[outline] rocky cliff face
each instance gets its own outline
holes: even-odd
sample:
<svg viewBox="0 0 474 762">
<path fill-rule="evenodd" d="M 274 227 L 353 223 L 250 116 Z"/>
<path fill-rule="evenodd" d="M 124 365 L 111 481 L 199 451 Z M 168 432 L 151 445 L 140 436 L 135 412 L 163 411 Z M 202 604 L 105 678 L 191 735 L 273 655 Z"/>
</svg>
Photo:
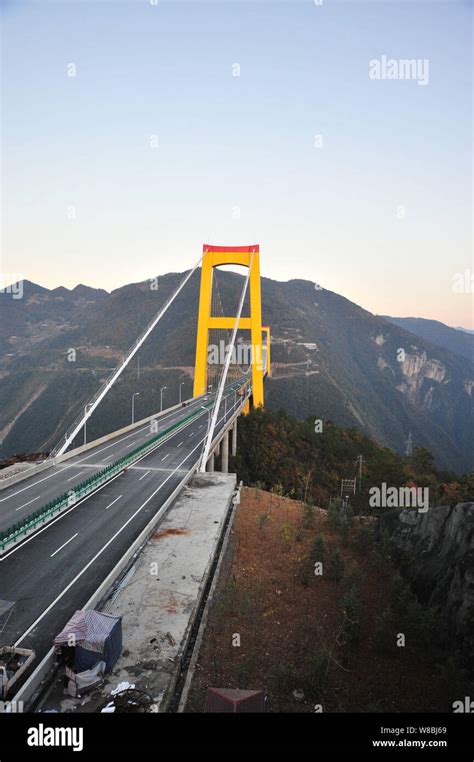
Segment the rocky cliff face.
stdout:
<svg viewBox="0 0 474 762">
<path fill-rule="evenodd" d="M 474 502 L 460 503 L 453 507 L 446 506 L 432 507 L 425 513 L 420 513 L 415 509 L 390 511 L 380 516 L 380 529 L 387 533 L 391 541 L 404 554 L 407 561 L 406 573 L 421 602 L 440 607 L 450 627 L 452 638 L 474 666 Z"/>
<path fill-rule="evenodd" d="M 397 385 L 397 389 L 407 396 L 410 401 L 418 404 L 423 408 L 431 409 L 433 400 L 433 390 L 436 386 L 432 384 L 426 385 L 425 381 L 434 381 L 438 384 L 446 381 L 447 371 L 443 364 L 435 359 L 428 359 L 426 352 L 417 353 L 415 348 L 414 354 L 407 354 L 404 361 L 401 364 L 401 371 L 404 377 L 403 381 Z M 421 395 L 419 393 L 423 386 L 425 386 Z"/>
</svg>

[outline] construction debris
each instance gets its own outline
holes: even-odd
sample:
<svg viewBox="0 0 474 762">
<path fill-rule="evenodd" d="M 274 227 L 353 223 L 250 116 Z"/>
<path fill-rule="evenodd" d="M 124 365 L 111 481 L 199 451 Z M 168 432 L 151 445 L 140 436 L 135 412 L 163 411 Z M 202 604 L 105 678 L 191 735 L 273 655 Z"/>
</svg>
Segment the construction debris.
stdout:
<svg viewBox="0 0 474 762">
<path fill-rule="evenodd" d="M 154 711 L 155 702 L 152 696 L 146 692 L 133 687 L 117 692 L 122 682 L 112 693 L 114 697 L 112 701 L 107 701 L 107 703 L 100 708 L 101 713 L 149 713 Z"/>
</svg>

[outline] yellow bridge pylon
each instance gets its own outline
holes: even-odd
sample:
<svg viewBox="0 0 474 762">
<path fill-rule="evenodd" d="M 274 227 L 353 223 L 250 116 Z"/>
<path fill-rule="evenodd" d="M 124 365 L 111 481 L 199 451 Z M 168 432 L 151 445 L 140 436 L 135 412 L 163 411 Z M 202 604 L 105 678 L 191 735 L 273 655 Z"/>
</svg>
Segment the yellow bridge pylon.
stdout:
<svg viewBox="0 0 474 762">
<path fill-rule="evenodd" d="M 218 246 L 204 245 L 202 263 L 195 367 L 194 392 L 195 397 L 207 392 L 208 335 L 210 329 L 234 329 L 236 317 L 216 317 L 211 315 L 213 269 L 221 265 L 238 265 L 250 268 L 250 317 L 240 317 L 238 325 L 239 329 L 251 331 L 251 348 L 252 393 L 254 406 L 264 406 L 263 381 L 264 371 L 263 362 L 262 331 L 265 330 L 267 337 L 267 368 L 269 357 L 269 329 L 262 326 L 259 246 Z"/>
</svg>

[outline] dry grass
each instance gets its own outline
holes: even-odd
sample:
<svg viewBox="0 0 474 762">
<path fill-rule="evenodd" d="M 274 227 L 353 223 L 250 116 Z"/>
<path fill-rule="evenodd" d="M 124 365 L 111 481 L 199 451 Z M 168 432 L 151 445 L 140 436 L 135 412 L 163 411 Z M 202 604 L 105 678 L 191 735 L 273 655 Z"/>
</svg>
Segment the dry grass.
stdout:
<svg viewBox="0 0 474 762">
<path fill-rule="evenodd" d="M 226 687 L 265 690 L 269 698 L 269 708 L 274 711 L 311 712 L 318 703 L 327 711 L 445 711 L 439 680 L 433 673 L 435 669 L 407 648 L 396 648 L 393 654 L 381 653 L 375 635 L 379 618 L 385 604 L 391 570 L 388 565 L 374 563 L 374 553 L 355 549 L 353 541 L 357 523 L 345 544 L 338 535 L 328 530 L 325 511 L 315 508 L 313 526 L 304 526 L 301 503 L 253 488 L 244 488 L 216 595 L 200 654 L 186 711 L 203 711 L 207 687 Z M 344 619 L 342 600 L 346 589 L 344 581 L 338 583 L 329 579 L 328 558 L 338 546 L 348 569 L 355 561 L 362 570 L 360 632 L 358 642 L 352 642 L 341 627 Z M 324 536 L 326 551 L 323 576 L 315 576 L 309 554 L 316 533 Z M 298 703 L 293 696 L 293 690 L 303 688 L 305 699 Z"/>
</svg>

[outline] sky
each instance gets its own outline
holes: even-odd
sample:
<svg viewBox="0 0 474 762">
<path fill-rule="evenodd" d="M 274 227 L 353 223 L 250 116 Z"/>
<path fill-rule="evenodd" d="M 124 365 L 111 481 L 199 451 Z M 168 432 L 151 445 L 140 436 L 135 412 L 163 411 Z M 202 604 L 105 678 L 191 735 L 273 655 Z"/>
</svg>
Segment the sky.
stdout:
<svg viewBox="0 0 474 762">
<path fill-rule="evenodd" d="M 472 238 L 472 0 L 370 1 L 311 0 L 188 2 L 157 0 L 2 0 L 2 190 L 1 269 L 5 283 L 22 277 L 48 287 L 83 283 L 109 290 L 171 271 L 183 271 L 196 263 L 204 243 L 238 245 L 260 243 L 262 275 L 280 280 L 303 277 L 341 294 L 375 313 L 436 319 L 451 325 L 474 329 Z M 400 78 L 400 60 L 415 60 L 411 78 Z"/>
</svg>

